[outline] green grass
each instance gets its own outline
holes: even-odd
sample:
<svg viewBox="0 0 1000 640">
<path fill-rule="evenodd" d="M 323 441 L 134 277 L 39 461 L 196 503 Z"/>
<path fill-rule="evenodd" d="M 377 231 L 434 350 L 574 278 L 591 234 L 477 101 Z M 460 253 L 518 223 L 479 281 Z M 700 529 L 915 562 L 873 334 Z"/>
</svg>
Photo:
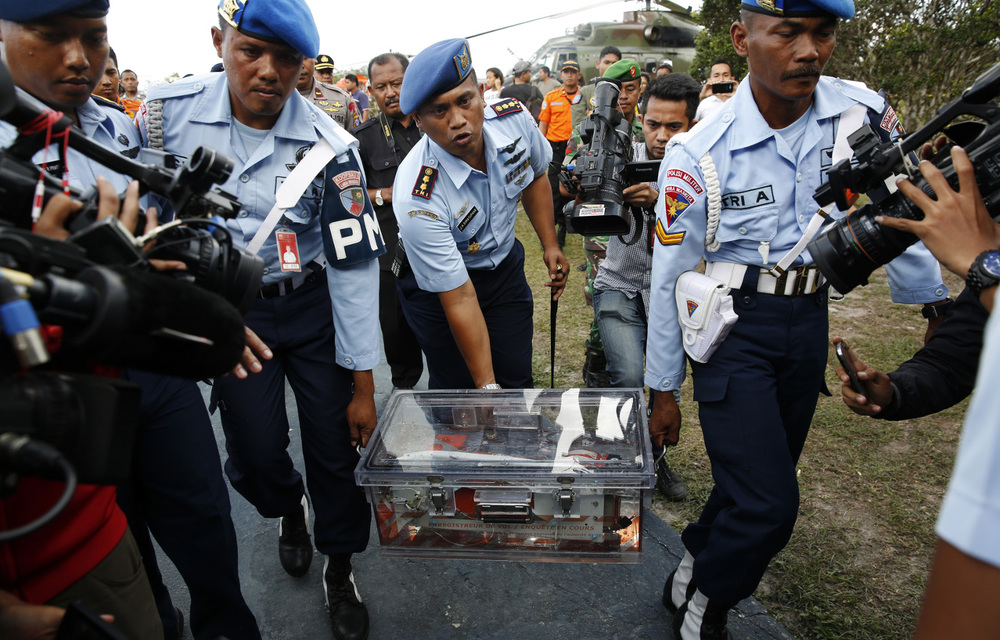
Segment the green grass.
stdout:
<svg viewBox="0 0 1000 640">
<path fill-rule="evenodd" d="M 827 382 L 834 397 L 821 397 L 799 466 L 801 501 L 798 524 L 788 547 L 776 557 L 755 595 L 795 637 L 806 639 L 871 639 L 910 637 L 918 611 L 935 542 L 933 527 L 950 474 L 967 401 L 942 413 L 919 420 L 888 422 L 853 415 L 840 400 L 840 383 L 829 363 Z M 856 289 L 844 301 L 831 303 L 831 334 L 845 337 L 861 356 L 878 368 L 889 371 L 912 355 L 922 343 L 926 323 L 915 307 L 891 304 L 884 271 L 879 270 L 867 287 Z M 681 406 L 683 421 L 680 444 L 669 452 L 671 464 L 689 484 L 689 498 L 674 504 L 654 496 L 653 510 L 678 531 L 697 516 L 712 487 L 710 464 L 706 456 L 690 385 L 684 385 Z M 592 314 L 583 297 L 583 274 L 574 269 L 584 261 L 581 236 L 569 235 L 564 253 L 572 266 L 568 289 L 559 301 L 555 377 L 556 387 L 580 387 L 585 341 Z M 526 247 L 526 274 L 535 296 L 534 374 L 537 387 L 549 386 L 549 304 L 538 240 L 525 217 L 520 215 L 516 232 Z M 956 278 L 945 278 L 955 295 L 962 286 Z M 836 363 L 831 347 L 829 362 Z"/>
</svg>

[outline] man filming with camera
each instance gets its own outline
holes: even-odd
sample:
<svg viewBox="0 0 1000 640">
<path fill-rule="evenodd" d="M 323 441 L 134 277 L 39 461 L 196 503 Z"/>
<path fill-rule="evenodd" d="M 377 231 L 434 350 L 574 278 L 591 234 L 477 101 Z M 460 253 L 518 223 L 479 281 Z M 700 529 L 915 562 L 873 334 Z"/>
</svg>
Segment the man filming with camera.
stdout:
<svg viewBox="0 0 1000 640">
<path fill-rule="evenodd" d="M 827 288 L 804 247 L 823 221 L 812 196 L 825 178 L 828 156 L 840 161 L 838 140 L 870 120 L 888 136 L 894 135 L 894 118 L 881 97 L 854 84 L 820 76 L 835 46 L 838 21 L 854 16 L 851 0 L 788 1 L 782 4 L 761 1 L 742 3 L 741 19 L 730 28 L 735 52 L 749 59 L 749 75 L 706 127 L 699 125 L 685 141 L 668 150 L 659 173 L 658 234 L 654 250 L 650 316 L 660 320 L 649 327 L 646 378 L 655 395 L 649 428 L 654 442 L 677 443 L 681 418 L 673 393 L 685 376 L 684 348 L 689 349 L 703 435 L 716 483 L 697 523 L 690 523 L 682 535 L 687 554 L 664 586 L 663 603 L 674 615 L 675 634 L 685 640 L 727 637 L 727 611 L 754 591 L 771 559 L 787 544 L 799 510 L 796 467 L 823 383 L 827 351 Z M 947 294 L 937 264 L 926 251 L 914 250 L 889 267 L 893 300 L 913 304 L 941 302 Z M 692 272 L 704 256 L 707 263 L 705 276 Z M 678 281 L 693 284 L 674 295 Z"/>
</svg>

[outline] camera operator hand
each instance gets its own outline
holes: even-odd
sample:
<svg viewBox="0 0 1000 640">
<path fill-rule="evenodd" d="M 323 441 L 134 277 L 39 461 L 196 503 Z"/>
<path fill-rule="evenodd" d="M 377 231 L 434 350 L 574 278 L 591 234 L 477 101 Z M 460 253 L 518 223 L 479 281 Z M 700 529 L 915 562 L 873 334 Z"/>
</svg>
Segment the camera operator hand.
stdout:
<svg viewBox="0 0 1000 640">
<path fill-rule="evenodd" d="M 658 192 L 652 188 L 651 183 L 638 183 L 627 187 L 621 192 L 626 203 L 648 209 L 653 207 L 658 198 Z"/>
<path fill-rule="evenodd" d="M 870 366 L 858 357 L 852 348 L 845 344 L 845 351 L 860 380 L 867 384 L 869 394 L 867 397 L 857 392 L 851 387 L 850 378 L 842 366 L 837 368 L 836 373 L 843 383 L 841 390 L 843 401 L 851 410 L 860 415 L 871 416 L 877 415 L 892 402 L 893 391 L 889 377 L 883 372 Z M 841 337 L 835 336 L 832 340 L 834 344 L 844 342 Z"/>
<path fill-rule="evenodd" d="M 231 372 L 239 379 L 244 379 L 248 377 L 249 373 L 258 373 L 263 369 L 257 357 L 269 360 L 274 356 L 272 352 L 269 348 L 250 328 L 245 326 L 246 341 L 241 364 L 237 364 Z"/>
<path fill-rule="evenodd" d="M 651 439 L 654 447 L 661 448 L 665 446 L 674 446 L 678 444 L 681 424 L 681 415 L 679 407 L 672 391 L 654 391 L 653 396 L 652 409 L 648 424 Z"/>
<path fill-rule="evenodd" d="M 927 160 L 920 162 L 920 171 L 937 196 L 933 199 L 906 179 L 900 179 L 897 184 L 903 194 L 924 212 L 925 218 L 920 221 L 878 215 L 876 220 L 880 225 L 916 234 L 946 268 L 963 278 L 967 277 L 969 266 L 981 252 L 1000 247 L 1000 227 L 989 215 L 979 191 L 971 161 L 964 150 L 955 145 L 950 152 L 959 182 L 959 191 L 953 190 L 939 169 Z"/>
</svg>

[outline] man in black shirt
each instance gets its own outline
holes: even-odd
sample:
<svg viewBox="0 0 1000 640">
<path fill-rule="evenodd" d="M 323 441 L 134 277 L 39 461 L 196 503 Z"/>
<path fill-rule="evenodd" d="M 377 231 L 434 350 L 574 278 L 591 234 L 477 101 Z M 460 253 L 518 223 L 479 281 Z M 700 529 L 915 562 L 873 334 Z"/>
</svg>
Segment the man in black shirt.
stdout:
<svg viewBox="0 0 1000 640">
<path fill-rule="evenodd" d="M 500 98 L 516 98 L 528 109 L 537 124 L 542 102 L 544 98 L 538 88 L 531 84 L 531 66 L 526 62 L 520 59 L 513 68 L 513 84 L 505 86 L 500 93 Z"/>
<path fill-rule="evenodd" d="M 422 135 L 411 116 L 402 114 L 399 104 L 400 89 L 408 62 L 406 57 L 397 53 L 386 53 L 375 57 L 369 62 L 368 73 L 372 96 L 380 109 L 380 114 L 366 121 L 353 132 L 359 143 L 369 199 L 373 203 L 387 251 L 380 259 L 380 321 L 386 358 L 390 366 L 393 386 L 397 388 L 412 388 L 423 374 L 422 353 L 415 337 L 404 317 L 397 296 L 394 276 L 391 269 L 398 238 L 398 225 L 392 209 L 392 189 L 399 164 Z"/>
</svg>

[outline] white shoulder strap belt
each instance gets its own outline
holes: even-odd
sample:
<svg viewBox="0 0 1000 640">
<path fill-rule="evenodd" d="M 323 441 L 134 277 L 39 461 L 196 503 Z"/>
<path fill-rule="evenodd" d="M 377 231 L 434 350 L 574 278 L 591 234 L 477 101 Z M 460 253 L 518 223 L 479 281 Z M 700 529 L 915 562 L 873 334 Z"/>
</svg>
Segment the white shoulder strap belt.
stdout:
<svg viewBox="0 0 1000 640">
<path fill-rule="evenodd" d="M 324 138 L 320 138 L 286 178 L 275 194 L 275 204 L 265 218 L 260 227 L 246 248 L 249 253 L 256 255 L 272 232 L 286 210 L 296 204 L 317 174 L 325 168 L 337 155 L 331 144 Z"/>
<path fill-rule="evenodd" d="M 717 251 L 720 245 L 715 236 L 721 216 L 721 192 L 717 172 L 709 153 L 707 151 L 699 161 L 706 183 L 706 192 L 708 197 L 707 210 L 707 230 L 705 242 L 706 249 L 712 252 Z M 863 125 L 867 109 L 866 105 L 857 103 L 841 115 L 833 152 L 831 167 L 844 159 L 851 157 L 852 151 L 847 140 L 848 136 Z M 770 271 L 776 277 L 783 275 L 791 264 L 802 252 L 819 231 L 834 206 L 832 203 L 816 211 L 799 241 L 785 254 Z"/>
</svg>

